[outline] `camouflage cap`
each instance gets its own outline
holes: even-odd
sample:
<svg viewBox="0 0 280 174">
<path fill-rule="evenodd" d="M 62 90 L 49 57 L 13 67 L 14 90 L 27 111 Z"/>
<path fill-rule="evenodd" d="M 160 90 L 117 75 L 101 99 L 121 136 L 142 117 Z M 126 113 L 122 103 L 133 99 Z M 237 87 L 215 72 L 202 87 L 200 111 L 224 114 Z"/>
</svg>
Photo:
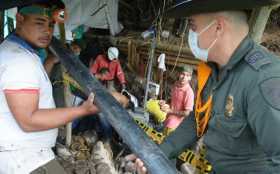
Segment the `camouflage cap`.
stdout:
<svg viewBox="0 0 280 174">
<path fill-rule="evenodd" d="M 21 7 L 23 8 L 19 9 L 19 13 L 24 14 L 22 15 L 35 14 L 40 15 L 51 18 L 52 16 L 52 10 L 49 8 L 39 6 L 35 5 L 29 5 L 31 6 Z"/>
<path fill-rule="evenodd" d="M 180 67 L 179 66 L 178 71 L 179 73 L 186 72 L 190 73 L 191 75 L 193 72 L 193 67 L 189 65 L 184 65 Z"/>
</svg>

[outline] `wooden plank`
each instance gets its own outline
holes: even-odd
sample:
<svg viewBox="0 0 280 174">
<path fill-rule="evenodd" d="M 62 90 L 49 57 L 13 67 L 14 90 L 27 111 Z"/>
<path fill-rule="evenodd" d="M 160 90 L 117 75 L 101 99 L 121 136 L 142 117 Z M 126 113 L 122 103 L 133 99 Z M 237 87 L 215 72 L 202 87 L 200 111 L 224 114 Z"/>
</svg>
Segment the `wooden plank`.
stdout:
<svg viewBox="0 0 280 174">
<path fill-rule="evenodd" d="M 68 83 L 64 85 L 64 96 L 65 106 L 68 107 L 72 107 L 73 105 L 74 97 L 71 92 L 70 90 L 70 86 Z M 65 142 L 67 147 L 70 147 L 72 140 L 72 122 L 70 122 L 66 124 L 66 142 Z M 63 73 L 65 73 L 67 71 L 63 66 Z"/>
<path fill-rule="evenodd" d="M 4 11 L 0 11 L 0 43 L 4 38 Z"/>
<path fill-rule="evenodd" d="M 131 70 L 134 69 L 131 67 L 133 67 L 132 59 L 132 55 L 131 51 L 132 53 L 131 49 L 132 45 L 132 40 L 129 40 L 127 44 L 127 53 L 128 63 L 128 67 L 131 68 L 132 68 L 132 69 L 129 70 Z"/>
</svg>

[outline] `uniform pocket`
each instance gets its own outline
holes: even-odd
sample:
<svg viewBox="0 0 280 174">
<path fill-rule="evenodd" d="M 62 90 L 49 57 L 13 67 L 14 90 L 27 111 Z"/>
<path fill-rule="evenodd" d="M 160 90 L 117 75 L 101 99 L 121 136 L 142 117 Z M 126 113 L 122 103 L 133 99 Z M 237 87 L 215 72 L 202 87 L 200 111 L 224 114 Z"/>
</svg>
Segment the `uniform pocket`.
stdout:
<svg viewBox="0 0 280 174">
<path fill-rule="evenodd" d="M 235 138 L 240 137 L 241 135 L 244 131 L 247 126 L 247 124 L 246 120 L 237 119 L 233 118 L 228 118 L 226 117 L 222 114 L 218 115 L 215 115 L 213 119 L 214 127 L 216 130 L 222 133 L 232 137 Z"/>
<path fill-rule="evenodd" d="M 251 151 L 252 145 L 250 132 L 246 120 L 242 120 L 241 118 L 234 115 L 230 118 L 225 117 L 223 114 L 216 114 L 214 115 L 213 115 L 210 121 L 208 126 L 208 130 L 205 137 L 205 143 L 207 144 L 214 149 L 216 149 L 225 153 L 234 155 L 247 153 Z"/>
</svg>

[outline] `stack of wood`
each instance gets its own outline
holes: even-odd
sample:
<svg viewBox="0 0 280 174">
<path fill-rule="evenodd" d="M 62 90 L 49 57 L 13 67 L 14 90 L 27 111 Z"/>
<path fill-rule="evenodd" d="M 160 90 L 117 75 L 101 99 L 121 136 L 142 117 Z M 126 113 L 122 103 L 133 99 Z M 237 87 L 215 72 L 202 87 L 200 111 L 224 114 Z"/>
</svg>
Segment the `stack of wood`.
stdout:
<svg viewBox="0 0 280 174">
<path fill-rule="evenodd" d="M 151 46 L 151 42 L 142 40 L 141 39 L 127 38 L 114 38 L 115 44 L 122 52 L 127 53 L 128 59 L 128 65 L 131 70 L 138 70 L 140 64 L 147 64 L 147 61 L 149 57 L 149 54 Z M 155 52 L 154 62 L 157 62 L 157 59 L 161 53 L 165 53 L 166 55 L 166 65 L 173 66 L 183 66 L 181 65 L 186 64 L 193 65 L 194 66 L 198 64 L 198 60 L 194 59 L 194 58 L 190 50 L 185 44 L 175 43 L 164 42 L 160 41 L 157 45 Z M 186 41 L 183 41 L 183 43 L 186 43 Z"/>
</svg>

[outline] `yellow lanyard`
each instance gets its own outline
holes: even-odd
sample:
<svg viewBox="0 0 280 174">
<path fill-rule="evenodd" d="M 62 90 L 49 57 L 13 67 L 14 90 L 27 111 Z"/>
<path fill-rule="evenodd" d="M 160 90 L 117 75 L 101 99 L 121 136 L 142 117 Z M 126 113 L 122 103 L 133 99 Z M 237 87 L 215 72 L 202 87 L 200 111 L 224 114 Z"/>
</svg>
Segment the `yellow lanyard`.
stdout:
<svg viewBox="0 0 280 174">
<path fill-rule="evenodd" d="M 198 86 L 196 99 L 195 110 L 195 115 L 197 127 L 197 136 L 200 137 L 204 134 L 206 128 L 211 115 L 212 103 L 212 93 L 205 103 L 202 102 L 202 97 L 201 95 L 204 88 L 211 74 L 211 68 L 207 65 L 205 63 L 201 62 L 201 64 L 200 62 L 197 69 L 198 75 Z"/>
</svg>

